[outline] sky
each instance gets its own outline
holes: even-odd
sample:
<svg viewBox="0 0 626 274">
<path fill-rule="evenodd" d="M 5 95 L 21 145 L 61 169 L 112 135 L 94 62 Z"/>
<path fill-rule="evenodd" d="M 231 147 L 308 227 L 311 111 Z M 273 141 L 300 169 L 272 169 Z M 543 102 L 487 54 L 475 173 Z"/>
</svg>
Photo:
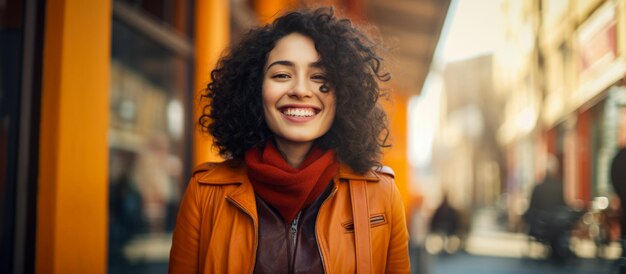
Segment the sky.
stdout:
<svg viewBox="0 0 626 274">
<path fill-rule="evenodd" d="M 489 53 L 501 46 L 503 37 L 502 20 L 500 13 L 501 0 L 453 0 L 449 10 L 449 16 L 446 20 L 437 51 L 437 56 L 444 64 L 450 62 L 465 59 Z"/>
</svg>

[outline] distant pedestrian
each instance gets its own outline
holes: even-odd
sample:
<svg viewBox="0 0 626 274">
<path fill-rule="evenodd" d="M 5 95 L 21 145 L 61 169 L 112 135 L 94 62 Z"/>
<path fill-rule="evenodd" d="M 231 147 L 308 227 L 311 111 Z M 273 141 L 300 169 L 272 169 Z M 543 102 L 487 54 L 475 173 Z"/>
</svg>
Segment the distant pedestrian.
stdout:
<svg viewBox="0 0 626 274">
<path fill-rule="evenodd" d="M 553 155 L 549 155 L 546 164 L 546 174 L 542 182 L 536 186 L 533 190 L 528 211 L 527 214 L 534 214 L 538 211 L 549 211 L 561 206 L 565 206 L 566 204 L 564 199 L 562 183 L 559 176 L 560 170 L 558 159 Z"/>
<path fill-rule="evenodd" d="M 546 166 L 546 174 L 544 180 L 533 189 L 528 210 L 525 213 L 523 217 L 529 227 L 528 235 L 550 246 L 550 259 L 560 262 L 568 258 L 571 254 L 569 247 L 569 231 L 579 216 L 579 214 L 570 209 L 566 204 L 564 199 L 562 182 L 560 178 L 560 165 L 558 160 L 555 155 L 550 154 L 547 159 Z"/>
<path fill-rule="evenodd" d="M 611 168 L 611 179 L 614 189 L 616 193 L 620 199 L 620 203 L 623 213 L 626 205 L 626 147 L 622 147 L 617 153 L 614 157 L 612 161 Z M 623 215 L 620 222 L 621 226 L 621 237 L 626 239 L 626 219 Z"/>
<path fill-rule="evenodd" d="M 436 210 L 431 220 L 430 225 L 430 231 L 433 233 L 440 233 L 449 236 L 454 235 L 458 233 L 459 225 L 460 224 L 458 211 L 451 206 L 448 199 L 448 195 L 444 195 L 443 199 L 441 203 Z"/>
<path fill-rule="evenodd" d="M 626 207 L 626 146 L 620 149 L 614 157 L 612 161 L 611 168 L 611 181 L 613 186 L 616 193 L 620 199 L 621 212 L 624 214 Z M 621 242 L 622 248 L 622 255 L 619 273 L 626 274 L 626 218 L 623 214 L 620 219 Z"/>
</svg>

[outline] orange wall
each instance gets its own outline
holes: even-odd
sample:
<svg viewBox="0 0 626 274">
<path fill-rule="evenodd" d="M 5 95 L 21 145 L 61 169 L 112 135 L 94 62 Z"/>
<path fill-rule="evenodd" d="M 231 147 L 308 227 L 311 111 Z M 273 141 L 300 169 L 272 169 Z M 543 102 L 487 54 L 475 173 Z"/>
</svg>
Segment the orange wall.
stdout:
<svg viewBox="0 0 626 274">
<path fill-rule="evenodd" d="M 384 150 L 383 164 L 391 167 L 395 173 L 395 182 L 401 193 L 405 207 L 411 206 L 410 202 L 409 183 L 410 177 L 409 167 L 407 159 L 407 154 L 408 148 L 407 144 L 408 140 L 407 123 L 408 95 L 397 92 L 391 92 L 390 101 L 386 102 L 383 98 L 383 105 L 387 113 L 390 124 L 390 132 L 391 130 L 390 141 L 393 146 L 389 149 Z"/>
<path fill-rule="evenodd" d="M 217 153 L 212 147 L 212 138 L 207 134 L 202 134 L 197 122 L 202 112 L 202 108 L 197 104 L 201 94 L 210 80 L 210 72 L 214 68 L 219 57 L 224 49 L 228 45 L 230 37 L 230 8 L 227 1 L 211 0 L 213 1 L 196 1 L 195 12 L 196 21 L 195 40 L 196 57 L 195 61 L 194 104 L 194 147 L 193 151 L 194 155 L 193 160 L 195 165 L 208 161 L 221 161 Z"/>
<path fill-rule="evenodd" d="M 254 7 L 259 20 L 263 24 L 271 23 L 273 19 L 280 15 L 284 12 L 290 9 L 297 7 L 297 4 L 295 0 L 255 0 L 254 3 Z"/>
<path fill-rule="evenodd" d="M 43 68 L 42 109 L 40 140 L 40 155 L 36 255 L 36 273 L 106 273 L 108 184 L 107 177 L 108 158 L 109 92 L 111 13 L 111 0 L 98 1 L 61 0 L 47 2 Z"/>
</svg>

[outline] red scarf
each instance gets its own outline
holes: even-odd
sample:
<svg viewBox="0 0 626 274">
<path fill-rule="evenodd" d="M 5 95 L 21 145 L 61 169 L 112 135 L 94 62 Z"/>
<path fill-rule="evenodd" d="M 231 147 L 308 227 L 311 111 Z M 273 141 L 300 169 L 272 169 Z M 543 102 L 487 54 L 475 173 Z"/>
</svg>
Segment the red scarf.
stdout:
<svg viewBox="0 0 626 274">
<path fill-rule="evenodd" d="M 312 148 L 298 169 L 289 165 L 272 142 L 268 142 L 264 149 L 252 148 L 245 153 L 244 159 L 247 166 L 247 173 L 256 193 L 266 202 L 279 211 L 285 221 L 290 222 L 294 219 L 300 210 L 310 204 L 322 193 L 333 177 L 337 174 L 339 166 L 334 156 L 334 150 L 324 151 L 316 147 Z"/>
</svg>

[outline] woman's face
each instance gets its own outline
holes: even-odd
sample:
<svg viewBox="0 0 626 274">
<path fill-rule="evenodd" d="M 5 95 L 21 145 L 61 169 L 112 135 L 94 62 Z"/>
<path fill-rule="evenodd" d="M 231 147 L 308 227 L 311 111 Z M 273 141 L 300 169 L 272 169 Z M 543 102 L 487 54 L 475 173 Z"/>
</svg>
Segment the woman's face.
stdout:
<svg viewBox="0 0 626 274">
<path fill-rule="evenodd" d="M 320 57 L 315 48 L 313 40 L 308 37 L 298 33 L 292 33 L 278 40 L 274 48 L 269 52 L 265 68 L 262 90 L 262 94 L 265 120 L 270 129 L 275 135 L 278 142 L 288 142 L 294 144 L 302 143 L 308 145 L 328 131 L 334 119 L 336 106 L 334 89 L 324 93 L 319 90 L 326 81 L 325 71 L 319 65 Z"/>
</svg>

